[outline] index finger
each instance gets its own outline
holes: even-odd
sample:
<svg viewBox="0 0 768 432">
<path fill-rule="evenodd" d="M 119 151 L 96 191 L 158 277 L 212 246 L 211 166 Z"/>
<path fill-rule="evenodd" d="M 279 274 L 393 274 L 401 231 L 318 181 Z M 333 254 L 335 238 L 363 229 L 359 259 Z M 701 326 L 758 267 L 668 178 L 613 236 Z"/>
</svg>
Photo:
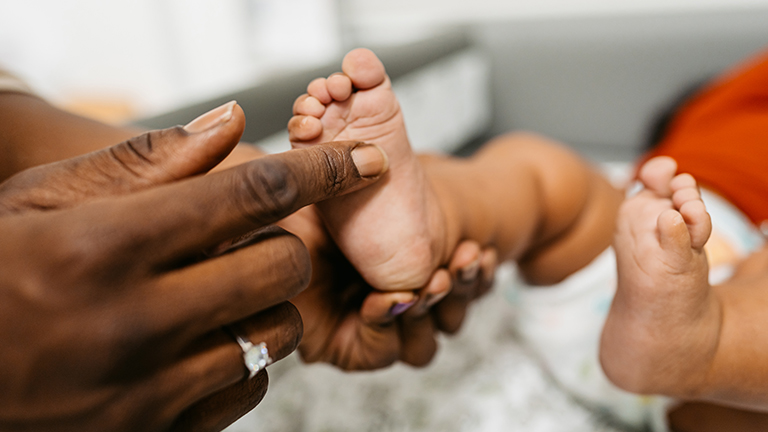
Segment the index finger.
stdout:
<svg viewBox="0 0 768 432">
<path fill-rule="evenodd" d="M 227 170 L 138 193 L 113 201 L 97 203 L 102 207 L 93 213 L 101 220 L 115 221 L 121 228 L 117 230 L 106 227 L 108 235 L 124 247 L 151 259 L 145 262 L 160 264 L 167 259 L 178 260 L 223 241 L 275 222 L 307 205 L 360 189 L 375 182 L 386 172 L 388 165 L 386 154 L 378 146 L 357 142 L 340 142 L 313 146 L 309 148 L 267 156 Z M 85 221 L 91 234 L 100 221 Z"/>
</svg>

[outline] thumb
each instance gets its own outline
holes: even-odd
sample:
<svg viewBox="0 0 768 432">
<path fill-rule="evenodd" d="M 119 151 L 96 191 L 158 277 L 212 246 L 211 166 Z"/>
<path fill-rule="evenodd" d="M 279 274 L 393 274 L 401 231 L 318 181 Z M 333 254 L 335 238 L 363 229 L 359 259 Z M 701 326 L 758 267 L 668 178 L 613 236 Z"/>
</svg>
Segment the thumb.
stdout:
<svg viewBox="0 0 768 432">
<path fill-rule="evenodd" d="M 0 214 L 34 209 L 38 210 L 71 207 L 89 199 L 124 194 L 207 172 L 225 158 L 238 143 L 244 129 L 245 121 L 243 110 L 233 101 L 212 110 L 194 120 L 184 127 L 179 126 L 162 130 L 151 131 L 110 147 L 74 158 L 36 167 L 22 172 L 0 185 Z"/>
</svg>

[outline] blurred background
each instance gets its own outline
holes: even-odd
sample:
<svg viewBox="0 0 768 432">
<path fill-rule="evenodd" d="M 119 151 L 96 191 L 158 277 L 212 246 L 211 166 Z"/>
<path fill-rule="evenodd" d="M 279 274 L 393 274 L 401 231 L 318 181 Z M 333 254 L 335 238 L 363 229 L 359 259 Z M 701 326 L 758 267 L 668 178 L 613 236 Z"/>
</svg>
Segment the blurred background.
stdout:
<svg viewBox="0 0 768 432">
<path fill-rule="evenodd" d="M 535 129 L 587 149 L 609 147 L 612 157 L 626 156 L 638 143 L 647 119 L 641 114 L 660 104 L 660 93 L 672 93 L 686 80 L 706 77 L 762 46 L 765 18 L 768 0 L 450 0 L 109 0 L 35 0 L 21 1 L 1 0 L 0 5 L 0 64 L 26 79 L 40 94 L 68 109 L 117 123 L 149 118 L 270 82 L 292 72 L 336 64 L 346 50 L 358 46 L 398 46 L 460 29 L 487 59 L 488 73 L 479 68 L 462 76 L 490 80 L 488 107 L 476 106 L 473 122 L 482 124 L 487 135 L 515 128 Z M 635 101 L 620 108 L 605 98 L 616 94 Z M 478 132 L 466 132 L 446 150 L 457 149 Z M 667 72 L 663 79 L 654 79 L 658 66 Z M 600 121 L 602 130 L 583 125 Z M 682 56 L 688 60 L 680 67 L 673 63 Z M 628 59 L 627 50 L 636 50 L 637 57 Z M 648 83 L 653 91 L 636 89 Z M 629 84 L 637 93 L 624 94 Z M 525 101 L 524 107 L 509 101 Z M 680 42 L 669 44 L 670 37 Z"/>
</svg>

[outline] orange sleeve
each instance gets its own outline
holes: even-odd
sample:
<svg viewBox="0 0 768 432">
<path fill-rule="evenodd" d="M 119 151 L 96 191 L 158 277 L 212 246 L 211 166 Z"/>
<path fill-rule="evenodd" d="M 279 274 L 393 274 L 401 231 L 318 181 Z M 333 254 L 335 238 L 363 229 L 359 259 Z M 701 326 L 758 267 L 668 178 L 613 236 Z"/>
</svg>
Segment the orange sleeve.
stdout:
<svg viewBox="0 0 768 432">
<path fill-rule="evenodd" d="M 679 172 L 691 173 L 702 185 L 722 195 L 741 210 L 757 225 L 768 218 L 768 50 L 727 73 L 685 104 L 674 118 L 666 135 L 656 148 L 648 154 L 647 158 L 664 155 L 672 157 L 678 162 Z"/>
</svg>

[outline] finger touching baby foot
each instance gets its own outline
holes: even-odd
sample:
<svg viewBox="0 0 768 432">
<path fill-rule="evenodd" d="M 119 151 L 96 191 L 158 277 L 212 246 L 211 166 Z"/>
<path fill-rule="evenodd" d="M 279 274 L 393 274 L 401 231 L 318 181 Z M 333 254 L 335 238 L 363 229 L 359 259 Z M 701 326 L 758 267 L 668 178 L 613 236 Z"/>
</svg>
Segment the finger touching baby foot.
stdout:
<svg viewBox="0 0 768 432">
<path fill-rule="evenodd" d="M 417 297 L 417 303 L 402 315 L 405 317 L 411 318 L 422 317 L 427 315 L 432 307 L 448 295 L 451 291 L 452 287 L 452 283 L 450 275 L 446 269 L 438 269 L 433 275 L 426 287 L 416 291 Z"/>
<path fill-rule="evenodd" d="M 360 315 L 363 322 L 367 324 L 384 325 L 392 323 L 396 318 L 411 309 L 419 300 L 417 295 L 411 291 L 384 292 L 375 290 L 367 295 L 360 309 Z"/>
</svg>

